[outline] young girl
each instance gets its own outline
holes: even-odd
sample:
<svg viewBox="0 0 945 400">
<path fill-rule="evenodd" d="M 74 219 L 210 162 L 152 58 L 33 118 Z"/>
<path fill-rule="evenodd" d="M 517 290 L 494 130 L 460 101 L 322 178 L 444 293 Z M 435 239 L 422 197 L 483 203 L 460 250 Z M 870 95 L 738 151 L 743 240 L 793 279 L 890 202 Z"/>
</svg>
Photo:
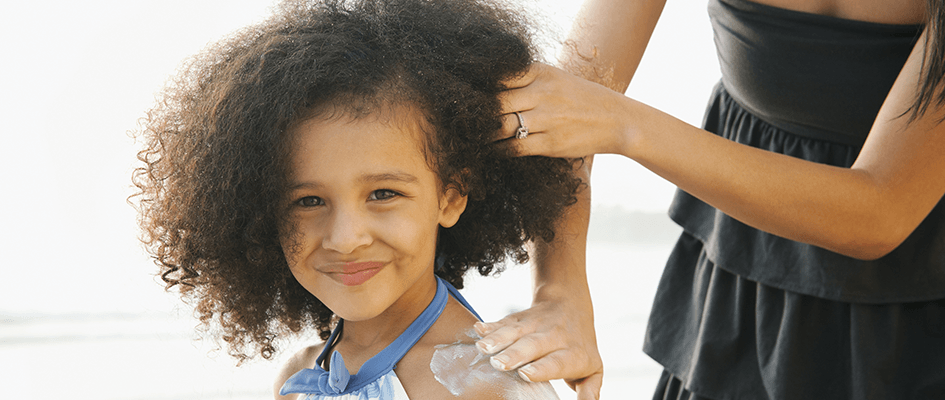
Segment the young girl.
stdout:
<svg viewBox="0 0 945 400">
<path fill-rule="evenodd" d="M 457 292 L 469 267 L 489 275 L 505 258 L 522 263 L 529 257 L 522 246 L 531 239 L 551 241 L 555 222 L 573 200 L 580 184 L 566 159 L 514 158 L 489 142 L 500 127 L 500 82 L 523 72 L 535 57 L 525 27 L 515 14 L 475 1 L 386 0 L 328 1 L 286 2 L 266 22 L 243 30 L 191 60 L 149 116 L 143 133 L 147 146 L 138 156 L 145 165 L 135 172 L 144 238 L 169 288 L 178 287 L 183 298 L 194 303 L 201 322 L 226 341 L 231 355 L 243 360 L 257 354 L 270 359 L 284 336 L 314 329 L 326 343 L 303 350 L 290 359 L 275 384 L 276 398 L 415 399 L 459 398 L 556 399 L 549 384 L 530 384 L 515 375 L 498 373 L 476 352 L 471 328 L 478 316 Z"/>
</svg>

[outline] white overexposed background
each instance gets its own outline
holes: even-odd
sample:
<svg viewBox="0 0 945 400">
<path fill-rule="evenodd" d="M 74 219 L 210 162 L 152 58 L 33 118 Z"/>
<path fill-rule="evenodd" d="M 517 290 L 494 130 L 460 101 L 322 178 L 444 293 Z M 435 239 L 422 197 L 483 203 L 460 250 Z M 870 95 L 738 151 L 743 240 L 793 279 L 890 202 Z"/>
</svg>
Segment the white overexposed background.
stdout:
<svg viewBox="0 0 945 400">
<path fill-rule="evenodd" d="M 0 293 L 0 398 L 79 399 L 234 399 L 267 398 L 272 376 L 283 354 L 274 361 L 255 361 L 237 369 L 223 351 L 214 353 L 212 343 L 194 342 L 191 311 L 156 282 L 155 268 L 138 243 L 134 210 L 125 200 L 134 192 L 130 180 L 138 147 L 130 134 L 182 60 L 237 28 L 266 17 L 270 1 L 143 0 L 71 2 L 59 1 L 6 3 L 0 16 Z M 600 346 L 606 369 L 604 398 L 648 398 L 661 368 L 640 352 L 645 324 L 655 288 L 676 228 L 663 216 L 675 188 L 630 160 L 603 155 L 596 160 L 593 180 L 595 217 L 592 221 L 588 268 L 594 298 Z M 628 94 L 693 124 L 699 124 L 706 98 L 719 75 L 704 1 L 670 0 Z M 528 306 L 528 267 L 511 267 L 500 279 L 475 279 L 464 292 L 488 320 Z M 540 10 L 564 33 L 580 2 L 545 0 L 527 4 L 531 10 Z M 567 388 L 556 383 L 562 398 L 574 398 Z"/>
</svg>

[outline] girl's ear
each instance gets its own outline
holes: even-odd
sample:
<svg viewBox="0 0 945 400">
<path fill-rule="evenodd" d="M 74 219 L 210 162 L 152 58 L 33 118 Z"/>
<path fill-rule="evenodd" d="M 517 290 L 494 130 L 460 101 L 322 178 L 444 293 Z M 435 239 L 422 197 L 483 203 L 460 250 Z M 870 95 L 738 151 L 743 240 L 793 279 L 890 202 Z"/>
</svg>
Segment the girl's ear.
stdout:
<svg viewBox="0 0 945 400">
<path fill-rule="evenodd" d="M 468 196 L 460 194 L 460 191 L 452 187 L 448 187 L 442 196 L 440 202 L 440 212 L 439 225 L 445 228 L 449 228 L 456 224 L 456 223 L 466 208 Z"/>
</svg>

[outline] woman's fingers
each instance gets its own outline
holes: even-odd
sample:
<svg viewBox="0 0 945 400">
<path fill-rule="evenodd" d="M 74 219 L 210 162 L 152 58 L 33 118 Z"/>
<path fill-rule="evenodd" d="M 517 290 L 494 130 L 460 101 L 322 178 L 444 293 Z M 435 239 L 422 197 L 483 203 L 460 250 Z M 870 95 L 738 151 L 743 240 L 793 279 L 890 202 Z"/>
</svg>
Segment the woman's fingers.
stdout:
<svg viewBox="0 0 945 400">
<path fill-rule="evenodd" d="M 493 145 L 506 147 L 510 148 L 510 152 L 517 156 L 541 156 L 565 158 L 580 158 L 593 153 L 579 150 L 562 144 L 562 140 L 569 140 L 569 136 L 549 134 L 541 131 L 536 132 L 529 129 L 529 133 L 527 137 L 523 139 L 517 139 L 513 135 L 497 142 Z"/>
<path fill-rule="evenodd" d="M 491 357 L 490 362 L 496 369 L 506 371 L 518 369 L 521 367 L 537 363 L 545 368 L 540 371 L 535 371 L 531 368 L 526 368 L 526 371 L 520 371 L 528 375 L 529 380 L 538 381 L 550 380 L 559 377 L 563 374 L 568 374 L 570 371 L 562 365 L 558 365 L 555 360 L 544 360 L 550 354 L 559 349 L 557 337 L 550 337 L 548 332 L 531 332 L 520 337 L 496 354 Z M 539 372 L 541 375 L 532 375 Z M 538 360 L 530 363 L 531 360 Z"/>
<path fill-rule="evenodd" d="M 561 370 L 567 370 L 571 364 L 579 364 L 578 359 L 584 356 L 578 352 L 568 349 L 566 349 L 549 354 L 542 358 L 532 363 L 519 368 L 519 374 L 523 379 L 534 382 L 546 381 L 556 378 L 552 373 Z M 576 379 L 565 379 L 566 383 L 576 392 L 578 400 L 585 400 L 598 399 L 602 383 L 603 374 L 601 370 L 587 377 Z"/>
<path fill-rule="evenodd" d="M 498 98 L 500 102 L 500 110 L 503 115 L 508 115 L 517 111 L 525 111 L 533 109 L 534 107 L 532 91 L 530 87 L 526 87 L 522 88 L 510 89 L 499 93 Z"/>
<path fill-rule="evenodd" d="M 523 336 L 503 350 L 491 357 L 493 366 L 501 370 L 517 370 L 524 379 L 535 382 L 562 378 L 566 380 L 579 381 L 594 373 L 598 373 L 600 369 L 600 361 L 597 353 L 589 354 L 579 342 L 570 342 L 565 346 L 560 346 L 562 338 L 567 336 L 566 332 L 535 332 Z M 588 370 L 589 365 L 596 367 L 592 372 Z M 526 364 L 525 360 L 535 360 Z"/>
<path fill-rule="evenodd" d="M 540 119 L 534 118 L 535 123 L 528 122 L 534 117 L 536 117 L 540 114 L 534 110 L 516 113 L 505 114 L 502 119 L 502 127 L 498 134 L 495 145 L 503 147 L 510 148 L 510 152 L 518 156 L 542 155 L 549 156 L 554 156 L 556 155 L 541 152 L 545 143 L 548 138 L 543 138 L 543 126 L 537 123 Z"/>
<path fill-rule="evenodd" d="M 507 89 L 513 89 L 525 87 L 529 85 L 549 66 L 541 63 L 533 63 L 524 74 L 510 78 L 502 83 Z"/>
<path fill-rule="evenodd" d="M 528 336 L 542 329 L 544 324 L 540 322 L 542 315 L 534 315 L 534 308 L 512 314 L 496 322 L 488 324 L 475 324 L 476 330 L 482 337 L 476 344 L 480 351 L 488 355 L 493 355 L 491 360 L 497 369 L 505 371 L 513 369 L 538 358 L 546 353 L 534 347 L 533 339 Z M 516 344 L 518 348 L 508 351 L 509 347 Z M 478 329 L 484 325 L 489 329 Z"/>
<path fill-rule="evenodd" d="M 615 153 L 622 154 L 628 141 L 626 136 L 628 132 L 626 119 L 630 116 L 627 107 L 633 105 L 623 95 L 598 84 L 582 79 L 550 66 L 536 64 L 522 77 L 508 82 L 515 87 L 500 94 L 503 115 L 501 130 L 495 134 L 495 141 L 511 140 L 522 125 L 521 116 L 529 132 L 529 137 L 517 143 L 502 143 L 503 146 L 512 146 L 520 156 L 537 155 L 556 157 L 577 158 L 600 153 Z"/>
<path fill-rule="evenodd" d="M 520 367 L 518 371 L 522 378 L 533 382 L 548 381 L 556 378 L 558 374 L 569 369 L 571 364 L 578 364 L 576 358 L 581 358 L 582 355 L 572 349 L 563 349 L 545 355 L 545 356 L 533 362 Z"/>
<path fill-rule="evenodd" d="M 483 337 L 477 343 L 477 347 L 485 354 L 492 355 L 490 361 L 497 370 L 517 370 L 523 378 L 535 382 L 563 378 L 579 395 L 579 399 L 594 399 L 599 394 L 602 366 L 594 334 L 592 312 L 566 301 L 546 301 L 537 303 L 532 308 L 508 316 L 497 322 L 475 324 L 475 330 Z"/>
<path fill-rule="evenodd" d="M 519 112 L 506 114 L 502 116 L 502 127 L 500 131 L 497 140 L 514 139 L 521 139 L 526 137 L 531 134 L 540 132 L 540 128 L 535 124 L 528 123 L 529 115 L 534 116 L 535 113 L 531 111 L 521 111 Z M 525 135 L 520 135 L 518 134 L 520 129 L 525 129 Z"/>
<path fill-rule="evenodd" d="M 508 316 L 497 322 L 491 323 L 486 323 L 478 322 L 474 326 L 478 334 L 482 337 L 476 344 L 481 353 L 488 355 L 494 355 L 505 350 L 511 345 L 522 339 L 526 335 L 533 333 L 534 326 L 522 323 L 519 319 L 521 313 L 516 313 Z M 494 364 L 497 362 L 503 365 L 496 368 L 502 370 L 510 370 L 516 368 L 531 359 L 515 353 L 510 354 L 506 354 L 499 358 L 492 360 Z M 510 364 L 509 355 L 516 355 L 518 361 L 514 364 Z"/>
<path fill-rule="evenodd" d="M 603 372 L 598 372 L 588 377 L 575 381 L 567 382 L 577 394 L 577 400 L 598 400 L 600 397 L 600 392 L 602 385 Z"/>
<path fill-rule="evenodd" d="M 522 114 L 530 112 L 534 110 L 537 102 L 541 100 L 541 84 L 535 82 L 545 68 L 553 68 L 542 64 L 533 64 L 525 75 L 503 82 L 508 89 L 500 93 L 498 96 L 501 106 L 501 111 L 503 115 L 503 126 L 495 140 L 501 140 L 514 136 L 515 131 L 520 125 L 515 112 Z"/>
</svg>

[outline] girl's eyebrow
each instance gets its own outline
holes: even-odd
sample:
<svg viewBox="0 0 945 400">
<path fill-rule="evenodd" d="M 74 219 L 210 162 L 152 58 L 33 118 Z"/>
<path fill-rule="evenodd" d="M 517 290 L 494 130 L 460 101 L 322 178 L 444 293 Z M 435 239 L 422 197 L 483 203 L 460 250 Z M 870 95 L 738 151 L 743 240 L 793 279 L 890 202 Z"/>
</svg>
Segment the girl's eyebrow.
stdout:
<svg viewBox="0 0 945 400">
<path fill-rule="evenodd" d="M 367 183 L 372 183 L 394 181 L 409 184 L 417 183 L 419 180 L 416 176 L 403 172 L 393 172 L 389 173 L 367 174 L 360 176 L 359 181 Z M 323 185 L 317 182 L 308 181 L 306 182 L 298 182 L 290 185 L 288 189 L 293 190 L 304 188 L 319 188 Z"/>
<path fill-rule="evenodd" d="M 368 182 L 372 183 L 386 181 L 396 181 L 404 183 L 415 183 L 419 181 L 419 179 L 413 175 L 402 172 L 393 172 L 391 173 L 369 174 L 361 176 L 360 180 L 364 182 Z"/>
</svg>

